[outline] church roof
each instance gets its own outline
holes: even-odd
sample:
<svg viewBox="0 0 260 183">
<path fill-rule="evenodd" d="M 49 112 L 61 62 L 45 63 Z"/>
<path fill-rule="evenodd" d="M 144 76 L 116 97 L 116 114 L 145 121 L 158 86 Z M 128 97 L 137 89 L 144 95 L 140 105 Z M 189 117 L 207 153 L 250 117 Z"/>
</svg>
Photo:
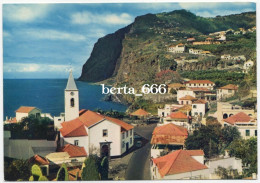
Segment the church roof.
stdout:
<svg viewBox="0 0 260 183">
<path fill-rule="evenodd" d="M 16 112 L 23 113 L 28 113 L 32 111 L 32 110 L 36 108 L 36 107 L 22 106 L 20 108 L 16 110 Z"/>
<path fill-rule="evenodd" d="M 78 90 L 74 80 L 74 78 L 71 71 L 68 79 L 67 85 L 65 90 Z"/>
</svg>

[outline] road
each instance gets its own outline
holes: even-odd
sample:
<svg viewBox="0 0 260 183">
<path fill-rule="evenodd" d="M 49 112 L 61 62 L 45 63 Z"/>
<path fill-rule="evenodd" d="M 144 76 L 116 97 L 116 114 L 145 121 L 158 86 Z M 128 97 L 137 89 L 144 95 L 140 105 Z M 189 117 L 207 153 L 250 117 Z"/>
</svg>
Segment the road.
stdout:
<svg viewBox="0 0 260 183">
<path fill-rule="evenodd" d="M 141 148 L 135 151 L 132 156 L 130 161 L 129 162 L 126 172 L 125 177 L 126 180 L 150 180 L 150 152 L 151 146 L 150 142 L 152 135 L 153 129 L 155 128 L 156 124 L 151 124 L 153 125 L 150 125 L 142 127 L 137 127 L 135 128 L 135 132 L 147 139 L 149 142 L 144 146 Z"/>
</svg>

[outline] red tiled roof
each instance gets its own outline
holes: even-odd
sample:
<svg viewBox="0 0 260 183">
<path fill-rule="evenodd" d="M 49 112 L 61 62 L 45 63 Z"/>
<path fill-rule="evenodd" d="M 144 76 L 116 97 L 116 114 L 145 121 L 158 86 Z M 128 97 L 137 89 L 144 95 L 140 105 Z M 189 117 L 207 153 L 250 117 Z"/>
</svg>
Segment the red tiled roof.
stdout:
<svg viewBox="0 0 260 183">
<path fill-rule="evenodd" d="M 60 130 L 61 133 L 63 137 L 71 137 L 86 136 L 88 135 L 83 123 L 77 118 L 76 119 L 66 122 L 61 123 L 62 127 Z"/>
<path fill-rule="evenodd" d="M 152 159 L 158 168 L 160 174 L 163 178 L 166 175 L 170 175 L 182 173 L 195 171 L 204 169 L 208 169 L 208 167 L 202 164 L 193 158 L 191 156 L 188 151 L 189 150 L 176 150 L 178 151 L 174 151 L 164 156 L 158 158 Z"/>
<path fill-rule="evenodd" d="M 204 151 L 202 150 L 184 150 L 191 156 L 204 156 Z"/>
<path fill-rule="evenodd" d="M 146 111 L 142 109 L 139 109 L 134 112 L 129 115 L 138 116 L 146 116 L 150 114 Z"/>
<path fill-rule="evenodd" d="M 192 87 L 188 89 L 191 89 L 189 90 L 196 91 L 209 91 L 209 89 L 201 87 Z"/>
<path fill-rule="evenodd" d="M 198 100 L 194 97 L 189 95 L 185 95 L 184 97 L 178 99 L 181 100 Z"/>
<path fill-rule="evenodd" d="M 188 134 L 187 129 L 183 127 L 175 125 L 171 123 L 169 123 L 169 124 L 161 126 L 156 127 L 153 132 L 153 135 L 151 140 L 151 144 L 184 144 L 186 137 L 187 139 Z"/>
<path fill-rule="evenodd" d="M 35 107 L 21 106 L 20 108 L 16 110 L 16 112 L 23 113 L 28 113 L 34 109 L 37 107 Z"/>
<path fill-rule="evenodd" d="M 70 176 L 69 175 L 69 180 L 76 181 L 77 174 L 78 174 L 78 178 L 82 177 L 81 176 L 82 170 L 80 168 L 77 168 L 73 169 L 68 171 L 68 172 Z"/>
<path fill-rule="evenodd" d="M 194 38 L 188 38 L 187 41 L 194 40 L 196 39 Z"/>
<path fill-rule="evenodd" d="M 106 116 L 104 116 L 98 113 L 88 110 L 81 110 L 80 112 L 80 116 L 77 118 L 73 120 L 66 122 L 61 123 L 62 127 L 60 130 L 62 135 L 67 137 L 80 136 L 84 136 L 88 135 L 84 125 L 89 128 L 90 127 L 96 124 L 101 121 L 105 120 L 106 119 L 109 121 L 118 125 L 121 126 L 121 132 L 123 131 L 127 131 L 134 128 L 133 126 L 118 119 Z"/>
<path fill-rule="evenodd" d="M 208 102 L 203 99 L 199 99 L 199 100 L 193 102 L 193 104 L 206 104 Z"/>
<path fill-rule="evenodd" d="M 234 115 L 233 115 L 230 117 L 226 119 L 224 119 L 224 121 L 233 125 L 238 122 L 249 122 L 253 119 L 252 118 L 248 116 L 248 115 L 243 112 L 240 112 L 238 113 Z"/>
<path fill-rule="evenodd" d="M 237 90 L 239 88 L 237 86 L 232 84 L 228 84 L 228 85 L 222 87 L 219 89 L 224 89 Z"/>
<path fill-rule="evenodd" d="M 211 81 L 207 80 L 191 80 L 184 83 L 195 84 L 215 84 Z"/>
<path fill-rule="evenodd" d="M 57 151 L 62 152 L 67 152 L 70 156 L 71 157 L 83 157 L 87 156 L 87 154 L 84 148 L 85 147 L 81 147 L 70 144 L 68 144 L 62 147 Z"/>
<path fill-rule="evenodd" d="M 185 114 L 179 111 L 178 112 L 174 112 L 169 115 L 168 117 L 172 118 L 173 119 L 188 119 L 188 116 Z"/>
<path fill-rule="evenodd" d="M 29 159 L 29 162 L 34 164 L 43 165 L 49 165 L 49 161 L 45 158 L 41 156 L 36 154 L 37 155 L 35 155 Z"/>
</svg>

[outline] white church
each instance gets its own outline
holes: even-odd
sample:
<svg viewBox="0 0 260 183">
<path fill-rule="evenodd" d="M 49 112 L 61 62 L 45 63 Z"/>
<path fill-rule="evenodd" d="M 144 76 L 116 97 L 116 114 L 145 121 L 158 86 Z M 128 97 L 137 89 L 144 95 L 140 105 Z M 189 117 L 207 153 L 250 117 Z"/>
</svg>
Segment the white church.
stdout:
<svg viewBox="0 0 260 183">
<path fill-rule="evenodd" d="M 91 111 L 83 109 L 79 111 L 79 92 L 76 85 L 71 71 L 70 73 L 64 95 L 65 97 L 65 113 L 61 113 L 60 117 L 54 117 L 54 123 L 55 127 L 60 131 L 60 146 L 65 146 L 66 144 L 70 144 L 81 147 L 84 147 L 87 153 L 87 155 L 92 154 L 96 154 L 100 156 L 119 156 L 124 153 L 134 145 L 134 127 L 131 125 L 118 119 L 102 115 L 96 112 Z"/>
</svg>

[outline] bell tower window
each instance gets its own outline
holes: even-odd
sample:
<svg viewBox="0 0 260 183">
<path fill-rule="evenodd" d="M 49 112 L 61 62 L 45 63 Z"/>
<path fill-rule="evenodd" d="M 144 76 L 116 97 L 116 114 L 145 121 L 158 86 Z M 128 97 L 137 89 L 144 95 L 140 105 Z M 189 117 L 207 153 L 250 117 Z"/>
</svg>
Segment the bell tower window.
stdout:
<svg viewBox="0 0 260 183">
<path fill-rule="evenodd" d="M 74 99 L 75 98 L 71 98 L 70 102 L 70 106 L 73 107 L 74 107 L 75 104 Z"/>
</svg>

